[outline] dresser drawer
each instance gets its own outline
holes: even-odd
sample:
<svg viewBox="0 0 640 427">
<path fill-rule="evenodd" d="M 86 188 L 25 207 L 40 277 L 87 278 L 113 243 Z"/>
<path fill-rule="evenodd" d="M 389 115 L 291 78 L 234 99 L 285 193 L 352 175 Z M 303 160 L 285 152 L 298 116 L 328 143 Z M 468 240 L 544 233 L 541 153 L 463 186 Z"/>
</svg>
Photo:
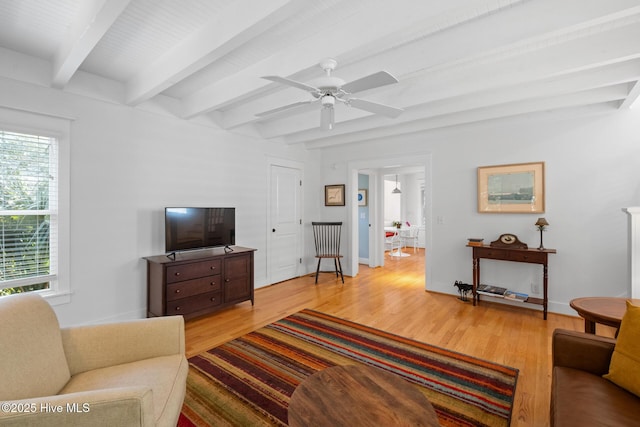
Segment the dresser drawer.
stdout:
<svg viewBox="0 0 640 427">
<path fill-rule="evenodd" d="M 522 262 L 529 263 L 536 263 L 540 264 L 545 262 L 546 258 L 546 253 L 540 252 L 526 251 L 528 252 L 511 252 L 509 255 L 509 260 L 512 261 Z"/>
<path fill-rule="evenodd" d="M 174 283 L 166 285 L 166 300 L 170 301 L 210 292 L 219 291 L 221 290 L 221 275 L 217 274 L 217 275 L 210 276 Z"/>
<path fill-rule="evenodd" d="M 166 282 L 171 283 L 203 277 L 218 274 L 221 272 L 221 260 L 218 259 L 214 260 L 209 260 L 167 267 L 166 272 Z"/>
<path fill-rule="evenodd" d="M 496 259 L 500 259 L 505 260 L 508 255 L 508 251 L 500 249 L 488 248 L 473 248 L 481 258 Z"/>
<path fill-rule="evenodd" d="M 220 291 L 202 294 L 167 302 L 166 311 L 166 315 L 187 315 L 193 312 L 215 307 L 222 303 L 222 296 Z"/>
</svg>

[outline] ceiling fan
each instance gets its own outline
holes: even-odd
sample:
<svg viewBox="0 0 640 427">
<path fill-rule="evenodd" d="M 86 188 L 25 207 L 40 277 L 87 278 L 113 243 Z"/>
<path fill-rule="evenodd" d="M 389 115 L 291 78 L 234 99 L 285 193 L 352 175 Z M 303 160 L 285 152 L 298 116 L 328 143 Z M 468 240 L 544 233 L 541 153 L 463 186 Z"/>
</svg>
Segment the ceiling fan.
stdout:
<svg viewBox="0 0 640 427">
<path fill-rule="evenodd" d="M 260 113 L 255 116 L 262 117 L 318 102 L 321 106 L 321 118 L 320 125 L 323 130 L 332 130 L 335 124 L 334 115 L 334 108 L 336 101 L 362 110 L 392 118 L 398 117 L 404 110 L 394 107 L 366 100 L 351 97 L 351 94 L 399 82 L 396 78 L 387 72 L 381 71 L 347 83 L 343 79 L 330 75 L 337 65 L 337 60 L 328 57 L 318 64 L 326 72 L 324 76 L 308 84 L 277 76 L 265 76 L 261 78 L 307 91 L 316 99 L 298 102 Z"/>
</svg>

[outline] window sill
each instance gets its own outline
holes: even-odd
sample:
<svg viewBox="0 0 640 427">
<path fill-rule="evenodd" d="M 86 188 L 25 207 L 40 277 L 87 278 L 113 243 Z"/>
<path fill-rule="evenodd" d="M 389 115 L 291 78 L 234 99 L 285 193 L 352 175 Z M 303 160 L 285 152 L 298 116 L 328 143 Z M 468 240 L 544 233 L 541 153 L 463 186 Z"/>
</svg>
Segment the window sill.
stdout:
<svg viewBox="0 0 640 427">
<path fill-rule="evenodd" d="M 40 293 L 52 306 L 62 305 L 63 304 L 67 304 L 71 302 L 71 292 L 45 292 Z"/>
</svg>

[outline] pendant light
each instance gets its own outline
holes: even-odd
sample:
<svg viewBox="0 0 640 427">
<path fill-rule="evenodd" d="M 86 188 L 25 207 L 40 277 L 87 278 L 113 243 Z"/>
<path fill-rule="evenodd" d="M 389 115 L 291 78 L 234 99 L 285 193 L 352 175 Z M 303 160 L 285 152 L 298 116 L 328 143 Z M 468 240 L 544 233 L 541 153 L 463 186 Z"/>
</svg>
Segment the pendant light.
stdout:
<svg viewBox="0 0 640 427">
<path fill-rule="evenodd" d="M 402 193 L 400 189 L 398 187 L 398 176 L 396 173 L 396 185 L 394 190 L 392 190 L 392 194 L 400 194 Z"/>
</svg>

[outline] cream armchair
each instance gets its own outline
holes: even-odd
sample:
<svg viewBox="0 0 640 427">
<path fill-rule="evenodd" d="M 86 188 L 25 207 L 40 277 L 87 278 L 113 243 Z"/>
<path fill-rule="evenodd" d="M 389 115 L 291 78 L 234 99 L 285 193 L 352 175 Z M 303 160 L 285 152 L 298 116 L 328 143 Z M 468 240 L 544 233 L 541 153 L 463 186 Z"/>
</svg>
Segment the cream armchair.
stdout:
<svg viewBox="0 0 640 427">
<path fill-rule="evenodd" d="M 185 355 L 183 318 L 179 316 L 148 319 L 119 323 L 61 329 L 54 311 L 44 299 L 35 293 L 14 295 L 0 298 L 0 426 L 176 426 L 185 394 L 188 365 Z"/>
</svg>

